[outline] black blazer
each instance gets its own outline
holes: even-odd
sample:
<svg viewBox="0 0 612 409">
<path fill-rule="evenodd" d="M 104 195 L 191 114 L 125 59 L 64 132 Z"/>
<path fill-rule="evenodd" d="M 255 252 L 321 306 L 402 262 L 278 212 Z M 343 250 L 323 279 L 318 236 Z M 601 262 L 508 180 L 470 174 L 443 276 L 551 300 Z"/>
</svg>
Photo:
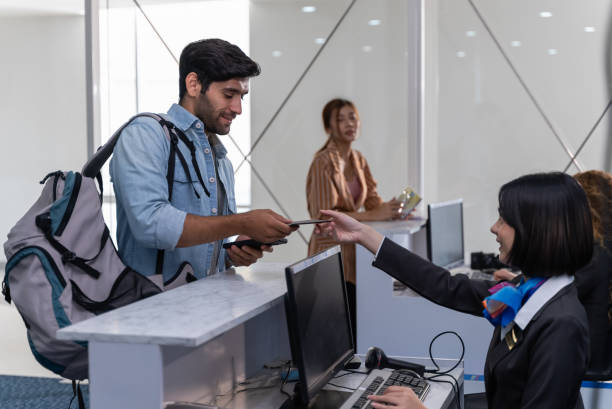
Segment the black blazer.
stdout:
<svg viewBox="0 0 612 409">
<path fill-rule="evenodd" d="M 612 256 L 610 243 L 605 248 L 598 244 L 594 246 L 593 256 L 589 264 L 575 273 L 575 283 L 580 301 L 585 309 L 588 321 L 590 344 L 590 353 L 589 370 L 598 371 L 605 370 L 608 366 L 606 359 L 606 350 L 609 340 L 608 339 L 611 329 L 608 316 L 610 305 L 609 285 L 612 280 Z M 510 281 L 516 285 L 521 280 L 521 274 Z"/>
<path fill-rule="evenodd" d="M 580 392 L 581 381 L 587 366 L 589 343 L 586 313 L 578 300 L 576 286 L 572 283 L 561 290 L 540 309 L 523 332 L 516 326 L 517 343 L 510 351 L 505 341 L 500 341 L 500 327 L 495 329 L 486 358 L 484 373 L 488 404 L 490 409 L 564 409 L 583 408 Z M 381 269 L 407 285 L 424 297 L 437 304 L 456 310 L 482 317 L 482 300 L 489 295 L 488 289 L 494 285 L 495 281 L 473 280 L 462 274 L 451 276 L 449 272 L 417 256 L 386 238 L 373 265 Z"/>
<path fill-rule="evenodd" d="M 609 284 L 612 280 L 612 253 L 604 247 L 596 245 L 594 249 L 593 258 L 589 264 L 575 273 L 575 281 L 578 291 L 578 296 L 586 311 L 590 334 L 590 348 L 591 356 L 589 368 L 597 371 L 607 367 L 605 354 L 610 326 L 608 316 L 608 310 L 610 306 L 610 295 Z"/>
</svg>

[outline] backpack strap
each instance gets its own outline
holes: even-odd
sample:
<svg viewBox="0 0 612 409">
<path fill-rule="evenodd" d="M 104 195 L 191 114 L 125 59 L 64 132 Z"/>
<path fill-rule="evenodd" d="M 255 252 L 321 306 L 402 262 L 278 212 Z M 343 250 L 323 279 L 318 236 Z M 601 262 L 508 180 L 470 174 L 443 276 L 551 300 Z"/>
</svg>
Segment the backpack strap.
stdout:
<svg viewBox="0 0 612 409">
<path fill-rule="evenodd" d="M 207 196 L 210 197 L 210 193 L 207 188 L 203 180 L 196 158 L 196 151 L 195 144 L 190 140 L 186 136 L 179 128 L 175 128 L 176 133 L 183 143 L 189 148 L 191 155 L 192 160 L 192 164 L 196 172 L 197 177 Z"/>
<path fill-rule="evenodd" d="M 171 122 L 165 119 L 160 115 L 152 113 L 142 113 L 134 116 L 118 129 L 104 145 L 100 147 L 97 151 L 86 163 L 83 168 L 81 173 L 84 176 L 98 179 L 102 196 L 102 187 L 100 171 L 103 166 L 110 157 L 119 138 L 123 130 L 137 118 L 142 117 L 149 117 L 155 119 L 161 126 L 170 144 L 170 151 L 168 161 L 168 168 L 166 177 L 168 186 L 168 201 L 172 199 L 176 159 L 177 156 L 183 168 L 189 182 L 192 186 L 195 195 L 199 200 L 200 196 L 195 188 L 191 174 L 186 160 L 178 147 L 178 143 L 179 139 L 187 146 L 191 154 L 192 164 L 196 173 L 198 180 L 207 196 L 210 197 L 210 193 L 203 180 L 196 158 L 196 151 L 194 143 L 188 139 L 184 133 Z M 158 248 L 156 264 L 156 274 L 161 274 L 163 269 L 164 251 Z"/>
<path fill-rule="evenodd" d="M 73 395 L 69 403 L 69 409 L 72 405 L 73 400 L 77 397 L 78 407 L 80 409 L 86 409 L 84 399 L 82 394 L 80 382 L 73 380 L 72 381 L 72 385 Z"/>
<path fill-rule="evenodd" d="M 53 247 L 61 254 L 62 263 L 71 263 L 96 280 L 100 277 L 101 273 L 87 264 L 89 260 L 79 257 L 73 252 L 64 246 L 58 241 L 56 240 L 51 231 L 51 220 L 48 212 L 36 216 L 35 223 L 43 232 L 46 238 Z M 109 236 L 108 228 L 105 228 L 101 241 L 101 247 L 99 253 L 101 252 L 104 245 Z"/>
<path fill-rule="evenodd" d="M 206 187 L 201 174 L 195 155 L 195 145 L 186 137 L 182 131 L 169 121 L 162 119 L 165 130 L 169 130 L 168 135 L 170 143 L 170 152 L 168 162 L 168 168 L 166 177 L 168 186 L 168 200 L 172 201 L 173 192 L 174 176 L 176 157 L 178 157 L 190 184 L 192 185 L 195 195 L 199 200 L 200 196 L 193 185 L 193 181 L 186 160 L 178 147 L 179 138 L 189 149 L 191 154 L 193 166 L 199 181 L 204 190 L 205 194 L 210 198 L 210 193 Z M 162 275 L 163 271 L 163 267 L 165 250 L 158 249 L 156 259 L 156 274 Z"/>
<path fill-rule="evenodd" d="M 168 182 L 169 200 L 171 200 L 172 196 L 173 177 L 171 178 L 169 177 L 170 173 L 174 174 L 174 155 L 178 156 L 180 162 L 184 170 L 189 182 L 193 189 L 194 193 L 199 200 L 200 196 L 197 191 L 193 185 L 193 180 L 186 161 L 182 153 L 178 148 L 178 139 L 173 129 L 170 138 L 170 150 L 168 170 L 167 177 Z M 197 162 L 194 162 L 197 175 L 199 180 L 203 180 L 199 172 L 199 168 L 197 166 Z M 206 188 L 204 187 L 206 195 L 210 198 L 210 194 Z M 170 162 L 172 160 L 172 167 L 171 169 Z"/>
<path fill-rule="evenodd" d="M 85 164 L 82 170 L 82 175 L 93 178 L 98 174 L 103 166 L 110 157 L 119 138 L 123 130 L 136 119 L 140 117 L 149 117 L 155 119 L 162 127 L 167 138 L 169 139 L 170 137 L 168 129 L 164 126 L 165 120 L 159 115 L 152 113 L 142 113 L 136 115 L 131 118 L 114 133 L 105 144 L 101 146 Z"/>
</svg>

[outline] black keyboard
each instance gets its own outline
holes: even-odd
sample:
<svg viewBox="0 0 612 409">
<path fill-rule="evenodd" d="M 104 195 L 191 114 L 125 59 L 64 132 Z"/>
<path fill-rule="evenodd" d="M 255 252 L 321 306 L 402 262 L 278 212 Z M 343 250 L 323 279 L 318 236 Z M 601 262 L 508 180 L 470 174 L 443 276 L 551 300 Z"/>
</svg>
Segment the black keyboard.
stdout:
<svg viewBox="0 0 612 409">
<path fill-rule="evenodd" d="M 371 401 L 366 398 L 370 395 L 382 395 L 389 386 L 404 386 L 412 388 L 412 389 L 422 402 L 429 390 L 429 384 L 426 380 L 419 378 L 401 370 L 394 371 L 380 374 L 372 378 L 371 376 L 366 379 L 364 384 L 361 385 L 360 390 L 365 386 L 365 390 L 354 403 L 349 407 L 352 409 L 362 409 L 370 406 Z"/>
</svg>

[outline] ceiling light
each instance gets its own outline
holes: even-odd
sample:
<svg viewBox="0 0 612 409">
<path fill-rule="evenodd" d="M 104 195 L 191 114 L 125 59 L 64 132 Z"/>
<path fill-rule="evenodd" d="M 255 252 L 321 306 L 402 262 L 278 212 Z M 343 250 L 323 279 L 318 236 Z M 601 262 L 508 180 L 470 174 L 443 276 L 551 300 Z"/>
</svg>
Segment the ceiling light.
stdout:
<svg viewBox="0 0 612 409">
<path fill-rule="evenodd" d="M 457 57 L 460 58 L 464 58 L 466 55 L 467 54 L 463 51 L 458 51 L 456 54 Z"/>
<path fill-rule="evenodd" d="M 372 19 L 368 21 L 368 25 L 373 26 L 379 26 L 381 24 L 381 20 L 379 19 Z"/>
<path fill-rule="evenodd" d="M 520 47 L 522 45 L 521 41 L 515 40 L 514 41 L 510 41 L 512 42 L 510 43 L 512 47 Z"/>
<path fill-rule="evenodd" d="M 272 50 L 272 56 L 277 58 L 281 56 L 282 56 L 282 52 L 278 50 L 274 50 L 273 52 Z"/>
<path fill-rule="evenodd" d="M 558 50 L 556 49 L 548 49 L 547 51 L 548 55 L 556 55 L 558 54 Z"/>
<path fill-rule="evenodd" d="M 363 52 L 364 52 L 368 53 L 372 51 L 373 47 L 369 45 L 364 45 L 362 48 Z"/>
<path fill-rule="evenodd" d="M 595 32 L 595 27 L 590 26 L 586 26 L 585 28 L 584 26 L 584 31 L 587 32 L 592 33 L 590 32 Z"/>
<path fill-rule="evenodd" d="M 470 31 L 466 31 L 465 35 L 468 37 L 475 37 L 476 35 L 476 31 L 472 30 L 468 30 Z"/>
<path fill-rule="evenodd" d="M 325 43 L 326 39 L 324 38 L 317 38 L 313 41 L 317 44 L 321 45 Z"/>
<path fill-rule="evenodd" d="M 548 18 L 552 17 L 552 12 L 547 11 L 543 11 L 539 13 L 540 17 L 544 18 Z"/>
<path fill-rule="evenodd" d="M 307 13 L 314 13 L 316 11 L 316 7 L 314 6 L 306 6 L 302 7 L 302 12 Z"/>
</svg>

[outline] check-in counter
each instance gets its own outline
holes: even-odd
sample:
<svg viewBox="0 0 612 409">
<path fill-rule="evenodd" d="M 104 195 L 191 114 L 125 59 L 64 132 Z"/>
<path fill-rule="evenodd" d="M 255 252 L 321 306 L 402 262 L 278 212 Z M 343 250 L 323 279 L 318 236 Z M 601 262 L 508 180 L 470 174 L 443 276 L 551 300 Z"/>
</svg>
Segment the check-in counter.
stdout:
<svg viewBox="0 0 612 409">
<path fill-rule="evenodd" d="M 287 359 L 290 355 L 283 300 L 286 289 L 283 264 L 258 263 L 248 268 L 240 268 L 206 278 L 59 330 L 57 334 L 58 338 L 85 341 L 89 342 L 90 405 L 92 409 L 126 408 L 137 409 L 161 409 L 166 401 L 210 402 L 216 395 L 229 392 L 234 385 L 259 371 L 264 364 L 280 357 Z M 279 404 L 285 399 L 280 395 Z"/>
<path fill-rule="evenodd" d="M 89 342 L 90 409 L 160 409 L 170 402 L 194 402 L 231 409 L 271 409 L 281 407 L 287 397 L 280 392 L 280 382 L 275 383 L 266 374 L 263 364 L 290 359 L 290 352 L 284 305 L 286 287 L 283 264 L 257 263 L 250 267 L 241 267 L 200 280 L 59 330 L 57 334 L 59 338 Z M 424 403 L 431 408 L 454 408 L 454 393 L 448 384 L 434 384 Z M 333 380 L 337 386 L 355 388 L 365 375 L 353 374 Z M 273 386 L 256 387 L 264 378 L 270 380 Z M 455 375 L 461 381 L 463 370 L 458 368 Z M 284 388 L 291 393 L 294 386 L 287 383 Z"/>
</svg>

